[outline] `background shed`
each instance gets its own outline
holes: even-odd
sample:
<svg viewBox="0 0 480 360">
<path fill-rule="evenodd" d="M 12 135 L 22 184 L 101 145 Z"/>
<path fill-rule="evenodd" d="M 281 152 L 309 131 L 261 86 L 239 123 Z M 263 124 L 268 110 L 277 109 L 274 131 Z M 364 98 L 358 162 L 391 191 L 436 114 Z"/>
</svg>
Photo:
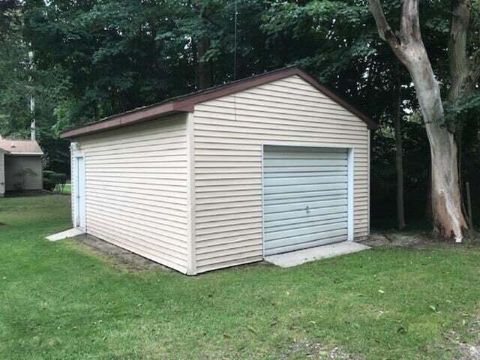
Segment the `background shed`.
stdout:
<svg viewBox="0 0 480 360">
<path fill-rule="evenodd" d="M 108 118 L 103 121 L 68 131 L 63 136 L 75 139 L 72 145 L 73 223 L 89 233 L 185 273 L 194 274 L 229 266 L 258 261 L 267 255 L 366 237 L 369 231 L 369 129 L 375 127 L 374 123 L 299 69 L 288 68 L 254 77 Z"/>
<path fill-rule="evenodd" d="M 3 193 L 13 191 L 35 191 L 42 190 L 43 184 L 42 169 L 43 171 L 42 160 L 43 153 L 38 143 L 34 140 L 21 140 L 2 138 L 0 136 L 0 149 L 2 149 L 0 156 L 0 193 L 3 188 Z M 3 182 L 2 179 L 2 171 L 3 173 Z M 4 183 L 2 188 L 1 182 Z"/>
</svg>

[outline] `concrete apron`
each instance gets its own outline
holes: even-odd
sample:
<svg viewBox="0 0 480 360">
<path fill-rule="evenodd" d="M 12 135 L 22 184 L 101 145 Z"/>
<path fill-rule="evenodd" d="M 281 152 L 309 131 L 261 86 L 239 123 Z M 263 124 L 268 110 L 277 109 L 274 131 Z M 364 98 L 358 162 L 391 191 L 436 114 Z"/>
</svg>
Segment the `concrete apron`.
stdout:
<svg viewBox="0 0 480 360">
<path fill-rule="evenodd" d="M 313 261 L 349 254 L 369 249 L 370 247 L 362 244 L 350 241 L 346 241 L 338 243 L 294 251 L 282 254 L 273 255 L 265 257 L 265 261 L 284 268 L 292 267 Z"/>
<path fill-rule="evenodd" d="M 74 237 L 85 233 L 81 230 L 77 228 L 73 228 L 68 230 L 57 233 L 51 235 L 46 237 L 47 240 L 52 241 L 64 240 L 63 239 Z"/>
</svg>

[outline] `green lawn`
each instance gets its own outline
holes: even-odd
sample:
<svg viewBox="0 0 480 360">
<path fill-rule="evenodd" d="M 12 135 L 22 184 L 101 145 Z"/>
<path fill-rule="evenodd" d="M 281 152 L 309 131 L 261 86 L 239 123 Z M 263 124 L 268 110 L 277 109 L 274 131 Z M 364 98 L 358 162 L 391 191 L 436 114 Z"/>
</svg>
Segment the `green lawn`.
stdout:
<svg viewBox="0 0 480 360">
<path fill-rule="evenodd" d="M 229 269 L 192 277 L 158 269 L 140 272 L 131 272 L 71 241 L 52 243 L 44 240 L 44 235 L 69 227 L 69 197 L 60 195 L 0 199 L 0 231 L 0 359 L 135 359 L 302 358 L 312 350 L 319 357 L 337 345 L 346 353 L 370 359 L 451 359 L 456 347 L 444 338 L 452 330 L 471 341 L 466 329 L 480 308 L 480 248 L 434 246 L 427 250 L 379 249 L 287 269 L 260 264 Z M 319 344 L 315 348 L 307 344 Z"/>
<path fill-rule="evenodd" d="M 71 192 L 71 183 L 67 183 L 62 186 L 61 185 L 57 185 L 55 192 L 62 194 L 70 194 Z"/>
</svg>

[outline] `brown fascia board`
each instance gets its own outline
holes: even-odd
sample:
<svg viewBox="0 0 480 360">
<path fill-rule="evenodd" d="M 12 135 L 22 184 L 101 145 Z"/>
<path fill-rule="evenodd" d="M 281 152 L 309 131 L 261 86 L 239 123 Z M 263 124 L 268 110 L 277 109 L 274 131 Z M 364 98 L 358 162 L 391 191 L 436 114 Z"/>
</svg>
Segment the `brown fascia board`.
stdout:
<svg viewBox="0 0 480 360">
<path fill-rule="evenodd" d="M 182 109 L 178 109 L 174 102 L 169 102 L 161 105 L 137 109 L 109 117 L 103 120 L 80 127 L 71 129 L 66 131 L 61 134 L 60 138 L 74 138 L 80 136 L 88 135 L 114 129 L 147 121 L 163 116 L 183 112 L 189 112 Z"/>
<path fill-rule="evenodd" d="M 98 122 L 77 128 L 65 131 L 61 136 L 63 138 L 74 138 L 134 124 L 177 113 L 193 112 L 195 105 L 201 103 L 250 89 L 254 87 L 295 75 L 299 76 L 310 84 L 326 96 L 330 98 L 358 117 L 366 123 L 369 129 L 376 129 L 379 125 L 347 102 L 319 83 L 308 74 L 296 67 L 290 67 L 277 70 L 237 81 L 188 95 L 180 97 L 176 99 L 159 104 L 153 105 L 112 116 Z"/>
</svg>

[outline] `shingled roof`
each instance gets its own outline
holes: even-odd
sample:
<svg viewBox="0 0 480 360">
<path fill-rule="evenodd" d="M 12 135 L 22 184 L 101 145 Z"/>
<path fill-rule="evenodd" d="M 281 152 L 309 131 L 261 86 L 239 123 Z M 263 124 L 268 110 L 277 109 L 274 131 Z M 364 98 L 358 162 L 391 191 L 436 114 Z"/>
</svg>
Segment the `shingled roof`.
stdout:
<svg viewBox="0 0 480 360">
<path fill-rule="evenodd" d="M 326 96 L 330 98 L 365 122 L 370 129 L 374 129 L 378 127 L 377 123 L 351 105 L 345 100 L 335 94 L 312 77 L 302 70 L 296 67 L 287 67 L 262 74 L 239 80 L 175 98 L 169 99 L 159 103 L 139 108 L 105 118 L 99 121 L 65 131 L 61 135 L 62 138 L 74 138 L 80 136 L 87 135 L 146 121 L 168 115 L 179 113 L 193 112 L 195 105 L 200 103 L 236 93 L 271 82 L 289 77 L 295 75 L 300 77 Z"/>
<path fill-rule="evenodd" d="M 43 155 L 43 152 L 40 147 L 36 140 L 20 140 L 4 138 L 0 137 L 0 148 L 9 154 L 14 155 Z"/>
</svg>

